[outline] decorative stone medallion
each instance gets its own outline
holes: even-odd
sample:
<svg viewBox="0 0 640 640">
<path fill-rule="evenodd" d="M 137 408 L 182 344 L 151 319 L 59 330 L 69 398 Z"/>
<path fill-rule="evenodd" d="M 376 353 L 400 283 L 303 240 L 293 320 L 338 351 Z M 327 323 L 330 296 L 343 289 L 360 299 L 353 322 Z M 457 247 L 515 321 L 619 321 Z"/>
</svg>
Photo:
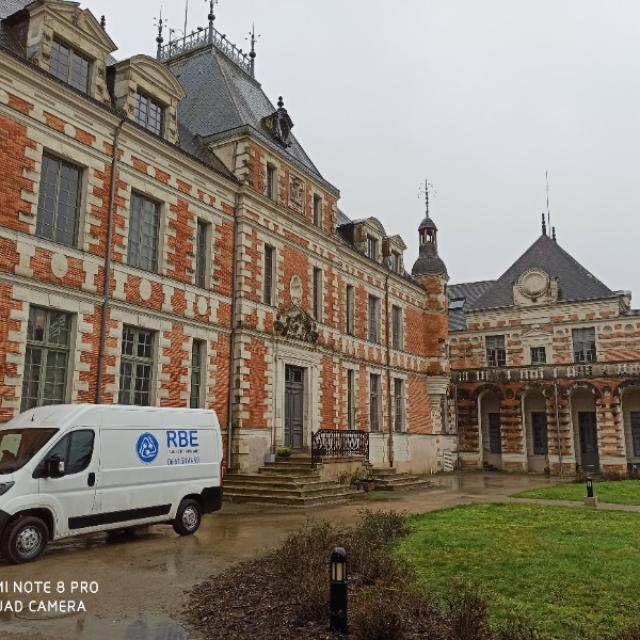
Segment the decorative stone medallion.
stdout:
<svg viewBox="0 0 640 640">
<path fill-rule="evenodd" d="M 289 199 L 291 206 L 300 210 L 304 209 L 304 198 L 305 188 L 303 180 L 296 176 L 290 176 L 289 193 Z"/>
<path fill-rule="evenodd" d="M 301 305 L 303 296 L 303 287 L 301 279 L 298 275 L 294 275 L 291 279 L 289 288 L 291 300 L 294 306 L 298 307 Z"/>
<path fill-rule="evenodd" d="M 147 301 L 151 298 L 152 292 L 152 285 L 148 279 L 142 279 L 139 284 L 139 295 L 142 300 Z"/>
<path fill-rule="evenodd" d="M 522 294 L 532 299 L 537 298 L 544 294 L 548 289 L 550 280 L 549 275 L 541 269 L 530 269 L 521 275 L 518 284 L 518 286 Z"/>
<path fill-rule="evenodd" d="M 67 257 L 60 253 L 54 253 L 51 259 L 51 269 L 53 274 L 56 278 L 61 279 L 65 277 L 68 271 L 68 262 Z"/>
<path fill-rule="evenodd" d="M 201 296 L 197 298 L 197 311 L 199 315 L 203 316 L 207 314 L 208 308 L 208 304 L 207 299 Z"/>
</svg>

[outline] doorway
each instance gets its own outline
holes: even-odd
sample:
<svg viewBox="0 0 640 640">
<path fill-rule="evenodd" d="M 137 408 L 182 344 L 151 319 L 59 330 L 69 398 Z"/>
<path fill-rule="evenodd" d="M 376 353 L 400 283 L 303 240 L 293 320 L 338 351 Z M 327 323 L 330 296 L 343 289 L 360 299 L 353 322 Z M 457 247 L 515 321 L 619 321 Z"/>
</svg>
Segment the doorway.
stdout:
<svg viewBox="0 0 640 640">
<path fill-rule="evenodd" d="M 305 370 L 300 367 L 287 365 L 285 368 L 285 413 L 284 436 L 284 445 L 297 452 L 302 451 L 304 447 L 304 388 Z"/>
<path fill-rule="evenodd" d="M 581 412 L 578 413 L 581 465 L 583 472 L 596 472 L 599 468 L 599 461 L 597 437 L 597 421 L 595 412 Z"/>
</svg>

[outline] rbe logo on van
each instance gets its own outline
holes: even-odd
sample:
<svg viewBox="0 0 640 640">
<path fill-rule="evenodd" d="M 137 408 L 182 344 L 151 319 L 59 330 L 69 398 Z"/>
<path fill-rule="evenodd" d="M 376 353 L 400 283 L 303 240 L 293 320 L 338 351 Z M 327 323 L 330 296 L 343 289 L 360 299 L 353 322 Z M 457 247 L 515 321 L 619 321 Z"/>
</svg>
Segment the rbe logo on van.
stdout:
<svg viewBox="0 0 640 640">
<path fill-rule="evenodd" d="M 149 464 L 157 458 L 159 451 L 159 445 L 157 440 L 153 434 L 149 433 L 144 433 L 139 438 L 137 442 L 136 448 L 138 456 L 142 462 Z"/>
<path fill-rule="evenodd" d="M 32 561 L 40 555 L 49 541 L 86 533 L 166 523 L 170 523 L 180 536 L 195 533 L 200 526 L 202 514 L 218 510 L 222 506 L 223 450 L 219 423 L 215 412 L 207 410 L 86 404 L 45 406 L 29 410 L 0 427 L 0 555 L 14 563 Z"/>
</svg>

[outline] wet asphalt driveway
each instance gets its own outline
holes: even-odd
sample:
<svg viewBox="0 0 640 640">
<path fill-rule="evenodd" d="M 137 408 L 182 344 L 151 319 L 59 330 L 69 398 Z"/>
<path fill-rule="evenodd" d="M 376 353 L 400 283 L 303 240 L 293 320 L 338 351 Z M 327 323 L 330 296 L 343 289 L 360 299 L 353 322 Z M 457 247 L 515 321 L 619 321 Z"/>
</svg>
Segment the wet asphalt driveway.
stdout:
<svg viewBox="0 0 640 640">
<path fill-rule="evenodd" d="M 540 477 L 491 474 L 440 477 L 442 487 L 414 492 L 390 494 L 316 509 L 292 509 L 243 505 L 225 505 L 221 512 L 207 516 L 195 537 L 179 538 L 170 527 L 156 526 L 129 538 L 109 540 L 103 534 L 65 541 L 52 545 L 42 558 L 33 564 L 17 566 L 0 564 L 0 591 L 4 580 L 12 590 L 13 581 L 50 581 L 54 593 L 48 594 L 14 596 L 0 593 L 0 602 L 19 600 L 28 601 L 69 600 L 84 603 L 87 613 L 41 613 L 25 610 L 19 613 L 0 612 L 0 638 L 26 640 L 183 640 L 194 637 L 181 625 L 181 610 L 185 602 L 185 591 L 197 583 L 241 561 L 249 559 L 275 546 L 309 518 L 328 520 L 339 525 L 348 525 L 355 520 L 360 509 L 394 509 L 412 514 L 480 501 L 504 501 L 511 493 L 550 482 Z M 81 581 L 92 582 L 91 590 L 99 589 L 97 594 L 67 593 L 73 585 L 79 591 Z M 58 596 L 55 592 L 56 583 L 63 583 L 66 593 Z"/>
</svg>

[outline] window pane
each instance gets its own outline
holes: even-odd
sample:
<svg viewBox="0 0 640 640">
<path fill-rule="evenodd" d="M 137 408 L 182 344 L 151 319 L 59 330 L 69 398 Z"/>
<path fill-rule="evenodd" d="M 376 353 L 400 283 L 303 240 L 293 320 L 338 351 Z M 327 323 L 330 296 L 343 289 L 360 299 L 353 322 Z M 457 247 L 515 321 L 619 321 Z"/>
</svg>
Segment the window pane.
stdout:
<svg viewBox="0 0 640 640">
<path fill-rule="evenodd" d="M 64 82 L 68 82 L 70 65 L 70 49 L 56 41 L 53 41 L 51 49 L 50 58 L 49 72 L 56 77 Z"/>
<path fill-rule="evenodd" d="M 203 288 L 206 286 L 207 258 L 208 256 L 207 246 L 208 225 L 204 222 L 198 219 L 197 223 L 196 240 L 196 265 L 195 282 L 196 286 Z"/>
<path fill-rule="evenodd" d="M 131 203 L 130 223 L 128 241 L 128 261 L 130 265 L 149 271 L 157 271 L 157 252 L 159 221 L 159 205 L 137 194 L 132 194 Z"/>
<path fill-rule="evenodd" d="M 153 332 L 124 325 L 123 330 L 122 355 L 121 359 L 120 374 L 119 403 L 124 404 L 149 405 L 151 400 L 151 387 L 153 367 L 153 350 L 154 336 Z"/>
<path fill-rule="evenodd" d="M 69 79 L 69 84 L 75 88 L 85 93 L 88 91 L 89 69 L 89 61 L 74 51 L 71 54 L 71 71 Z"/>
<path fill-rule="evenodd" d="M 131 392 L 132 380 L 132 372 L 133 366 L 131 362 L 122 361 L 120 371 L 119 404 L 127 405 L 132 404 Z"/>
<path fill-rule="evenodd" d="M 264 303 L 269 305 L 273 304 L 273 285 L 274 251 L 273 247 L 265 245 L 264 279 Z"/>
<path fill-rule="evenodd" d="M 192 347 L 191 383 L 190 398 L 190 404 L 191 408 L 200 408 L 202 403 L 201 397 L 201 393 L 203 366 L 202 358 L 205 346 L 203 341 L 194 339 Z"/>
<path fill-rule="evenodd" d="M 21 411 L 25 411 L 34 407 L 38 406 L 38 395 L 41 377 L 42 350 L 38 348 L 28 347 L 26 351 L 22 393 Z"/>
<path fill-rule="evenodd" d="M 71 442 L 66 463 L 66 474 L 72 474 L 79 473 L 85 470 L 90 464 L 93 452 L 94 442 L 94 431 L 84 430 L 75 432 L 71 434 Z"/>
<path fill-rule="evenodd" d="M 54 404 L 62 404 L 65 399 L 65 390 L 67 363 L 67 352 L 54 351 L 48 350 L 47 354 L 46 363 L 45 381 L 42 399 L 43 404 L 47 405 Z"/>
</svg>

